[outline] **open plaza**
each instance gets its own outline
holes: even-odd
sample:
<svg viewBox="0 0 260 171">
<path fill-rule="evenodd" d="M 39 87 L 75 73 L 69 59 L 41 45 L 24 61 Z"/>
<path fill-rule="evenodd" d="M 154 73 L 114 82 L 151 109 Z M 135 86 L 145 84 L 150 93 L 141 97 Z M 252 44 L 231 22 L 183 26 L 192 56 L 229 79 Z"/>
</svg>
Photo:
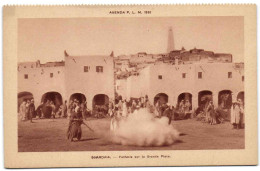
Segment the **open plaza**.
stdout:
<svg viewBox="0 0 260 171">
<path fill-rule="evenodd" d="M 97 119 L 93 118 L 88 118 L 85 122 L 96 132 L 92 132 L 82 124 L 82 137 L 80 141 L 71 142 L 67 140 L 66 133 L 69 121 L 66 119 L 35 119 L 32 124 L 28 121 L 23 122 L 21 121 L 18 122 L 18 152 L 39 152 L 62 151 L 108 151 L 131 150 L 210 150 L 219 149 L 217 150 L 226 149 L 243 149 L 245 146 L 244 133 L 244 129 L 232 129 L 230 122 L 225 122 L 221 124 L 211 125 L 193 119 L 173 121 L 172 124 L 180 133 L 180 140 L 169 146 L 152 147 L 128 146 L 123 146 L 112 142 L 110 138 L 110 118 Z"/>
</svg>

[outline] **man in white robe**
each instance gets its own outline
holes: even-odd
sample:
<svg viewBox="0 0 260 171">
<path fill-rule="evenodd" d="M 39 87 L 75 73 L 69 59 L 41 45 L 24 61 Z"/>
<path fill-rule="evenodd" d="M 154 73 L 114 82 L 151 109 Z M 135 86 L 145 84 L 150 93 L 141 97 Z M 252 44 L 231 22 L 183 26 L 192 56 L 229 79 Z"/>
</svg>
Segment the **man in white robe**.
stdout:
<svg viewBox="0 0 260 171">
<path fill-rule="evenodd" d="M 21 120 L 24 121 L 25 121 L 26 117 L 26 100 L 24 100 L 20 106 L 19 108 L 20 116 Z"/>
<path fill-rule="evenodd" d="M 233 104 L 231 108 L 231 124 L 232 124 L 234 129 L 240 129 L 242 124 L 243 124 L 243 119 L 244 111 L 242 103 L 242 100 L 240 99 L 238 99 L 238 102 L 233 103 Z"/>
</svg>

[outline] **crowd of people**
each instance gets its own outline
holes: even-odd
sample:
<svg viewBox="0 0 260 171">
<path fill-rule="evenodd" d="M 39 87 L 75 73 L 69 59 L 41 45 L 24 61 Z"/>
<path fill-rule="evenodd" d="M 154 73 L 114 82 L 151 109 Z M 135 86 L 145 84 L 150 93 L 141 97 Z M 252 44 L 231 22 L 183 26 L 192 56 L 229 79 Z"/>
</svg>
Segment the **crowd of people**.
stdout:
<svg viewBox="0 0 260 171">
<path fill-rule="evenodd" d="M 143 97 L 127 100 L 122 99 L 115 101 L 109 100 L 109 104 L 99 105 L 94 105 L 92 113 L 87 107 L 87 102 L 83 99 L 81 103 L 78 99 L 72 99 L 68 105 L 66 99 L 63 104 L 58 106 L 54 104 L 53 100 L 47 100 L 44 102 L 42 102 L 35 110 L 34 99 L 25 99 L 19 107 L 19 111 L 20 119 L 23 121 L 29 120 L 31 122 L 33 117 L 42 118 L 46 118 L 45 114 L 49 112 L 50 114 L 49 118 L 53 118 L 61 117 L 70 119 L 75 117 L 75 112 L 78 117 L 80 113 L 81 118 L 85 119 L 90 116 L 98 118 L 109 117 L 113 118 L 116 117 L 127 117 L 128 115 L 137 111 L 141 108 L 145 108 L 156 117 L 159 118 L 164 116 L 169 118 L 169 125 L 172 120 L 189 118 L 192 112 L 191 107 L 191 102 L 187 99 L 183 99 L 176 105 L 176 109 L 173 105 L 159 100 L 152 106 L 147 96 Z M 238 99 L 237 102 L 232 103 L 231 110 L 227 109 L 221 104 L 215 108 L 211 99 L 205 99 L 203 103 L 194 111 L 193 115 L 199 120 L 212 125 L 223 123 L 227 118 L 230 112 L 230 121 L 234 128 L 238 129 L 244 127 L 244 105 L 242 99 Z"/>
<path fill-rule="evenodd" d="M 190 100 L 186 99 L 187 100 L 182 99 L 178 105 L 177 104 L 178 113 L 180 113 L 184 115 L 183 117 L 185 118 L 188 113 L 190 113 L 191 109 L 191 105 Z"/>
<path fill-rule="evenodd" d="M 108 113 L 110 117 L 113 117 L 115 115 L 126 117 L 128 114 L 132 113 L 136 110 L 140 109 L 141 108 L 145 108 L 150 106 L 149 99 L 148 101 L 148 96 L 144 97 L 142 97 L 134 99 L 126 100 L 125 100 L 120 99 L 119 101 L 118 99 L 116 104 L 114 104 L 114 102 L 110 100 L 109 103 L 109 108 Z"/>
<path fill-rule="evenodd" d="M 32 119 L 35 115 L 35 110 L 34 99 L 28 100 L 24 99 L 19 108 L 20 115 L 20 119 L 23 121 L 30 120 L 31 123 L 32 121 Z"/>
<path fill-rule="evenodd" d="M 53 118 L 53 119 L 62 117 L 63 118 L 71 118 L 72 113 L 74 113 L 76 108 L 80 111 L 83 118 L 90 117 L 90 116 L 98 118 L 111 117 L 115 115 L 126 117 L 128 115 L 141 108 L 146 108 L 157 117 L 167 116 L 171 122 L 172 118 L 174 118 L 176 111 L 179 118 L 184 118 L 188 112 L 189 114 L 190 103 L 187 99 L 184 103 L 184 100 L 181 101 L 176 109 L 168 103 L 164 103 L 159 100 L 156 102 L 155 106 L 151 105 L 147 95 L 145 97 L 135 98 L 129 100 L 125 100 L 121 99 L 116 101 L 116 103 L 110 99 L 108 104 L 100 105 L 94 105 L 92 112 L 87 107 L 87 103 L 84 99 L 81 103 L 78 99 L 71 99 L 68 105 L 66 99 L 62 105 L 55 105 L 53 101 L 48 99 L 44 102 L 39 105 L 35 111 L 34 100 L 24 100 L 20 107 L 20 113 L 22 117 L 22 120 L 28 120 L 28 119 L 32 120 L 33 117 L 42 118 Z"/>
<path fill-rule="evenodd" d="M 220 124 L 224 122 L 228 117 L 228 113 L 230 113 L 230 121 L 234 128 L 238 129 L 243 128 L 244 124 L 244 105 L 242 100 L 240 99 L 239 98 L 237 102 L 232 103 L 231 109 L 230 110 L 225 108 L 222 102 L 216 109 L 211 99 L 207 99 L 206 98 L 205 103 L 198 107 L 195 113 L 197 120 L 200 120 L 211 125 Z"/>
<path fill-rule="evenodd" d="M 175 120 L 186 119 L 190 118 L 191 114 L 191 104 L 189 100 L 187 98 L 186 100 L 182 99 L 176 106 L 176 108 L 168 103 L 163 103 L 159 100 L 156 102 L 155 107 L 155 108 L 154 112 L 156 116 L 161 117 L 163 114 L 164 116 L 164 111 L 168 108 L 170 108 L 172 112 L 172 114 L 171 118 Z"/>
<path fill-rule="evenodd" d="M 170 125 L 174 115 L 174 113 L 175 111 L 173 106 L 168 103 L 163 103 L 158 100 L 157 104 L 154 108 L 153 104 L 152 106 L 148 98 L 148 96 L 144 96 L 146 97 L 135 98 L 137 99 L 123 100 L 119 100 L 117 104 L 114 105 L 112 101 L 109 102 L 109 111 L 108 109 L 109 115 L 110 117 L 116 119 L 123 117 L 128 117 L 130 114 L 138 112 L 140 109 L 145 108 L 156 118 L 167 117 L 169 120 L 168 124 L 169 123 Z"/>
<path fill-rule="evenodd" d="M 102 118 L 107 117 L 108 113 L 108 106 L 106 105 L 94 105 L 93 111 L 92 112 L 92 116 L 98 118 Z"/>
</svg>

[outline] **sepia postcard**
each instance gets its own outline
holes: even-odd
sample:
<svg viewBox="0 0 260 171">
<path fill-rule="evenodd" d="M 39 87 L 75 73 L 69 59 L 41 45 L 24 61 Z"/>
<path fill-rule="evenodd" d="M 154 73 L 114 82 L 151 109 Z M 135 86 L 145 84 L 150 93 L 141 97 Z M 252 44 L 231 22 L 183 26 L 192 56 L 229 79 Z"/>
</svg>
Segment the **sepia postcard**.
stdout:
<svg viewBox="0 0 260 171">
<path fill-rule="evenodd" d="M 231 165 L 258 165 L 257 146 L 257 93 L 256 16 L 256 5 L 130 5 L 82 6 L 3 6 L 3 35 L 4 99 L 4 151 L 6 168 L 84 167 L 158 166 Z"/>
</svg>

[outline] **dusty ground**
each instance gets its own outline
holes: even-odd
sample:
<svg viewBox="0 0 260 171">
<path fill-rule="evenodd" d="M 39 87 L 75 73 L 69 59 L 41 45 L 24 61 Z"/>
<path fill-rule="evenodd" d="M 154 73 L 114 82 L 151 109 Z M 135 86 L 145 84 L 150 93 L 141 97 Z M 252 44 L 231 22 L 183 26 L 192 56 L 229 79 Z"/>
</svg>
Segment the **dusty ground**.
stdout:
<svg viewBox="0 0 260 171">
<path fill-rule="evenodd" d="M 33 120 L 34 123 L 26 122 L 18 122 L 18 148 L 19 152 L 62 151 L 93 151 L 100 150 L 98 151 L 121 150 L 189 150 L 212 149 L 240 149 L 244 148 L 244 130 L 232 130 L 230 123 L 226 123 L 212 126 L 211 125 L 190 119 L 189 120 L 175 121 L 173 123 L 176 129 L 184 135 L 180 137 L 181 141 L 170 146 L 156 147 L 147 147 L 125 146 L 114 144 L 109 141 L 109 129 L 110 121 L 107 117 L 106 119 L 91 119 L 85 122 L 89 124 L 95 131 L 95 133 L 90 132 L 83 124 L 82 127 L 83 133 L 82 140 L 77 142 L 69 142 L 66 138 L 66 131 L 68 123 L 68 120 L 64 119 L 54 119 L 56 120 L 49 119 Z"/>
</svg>

